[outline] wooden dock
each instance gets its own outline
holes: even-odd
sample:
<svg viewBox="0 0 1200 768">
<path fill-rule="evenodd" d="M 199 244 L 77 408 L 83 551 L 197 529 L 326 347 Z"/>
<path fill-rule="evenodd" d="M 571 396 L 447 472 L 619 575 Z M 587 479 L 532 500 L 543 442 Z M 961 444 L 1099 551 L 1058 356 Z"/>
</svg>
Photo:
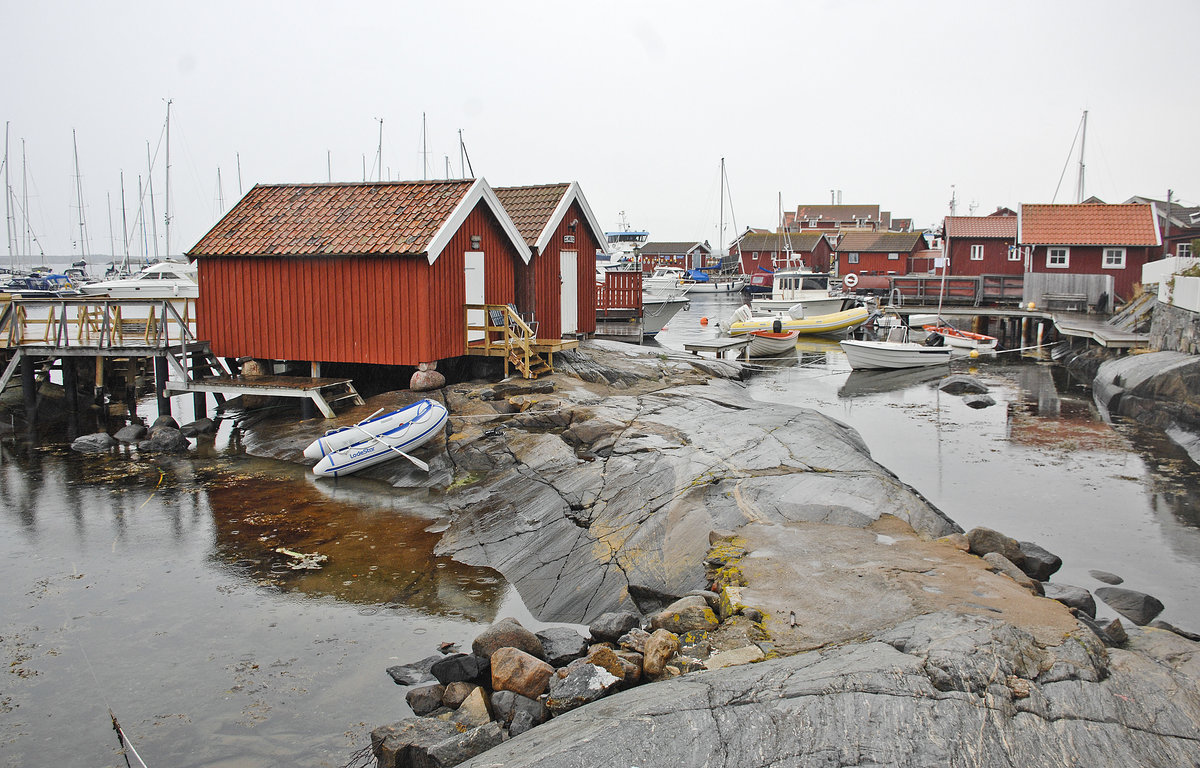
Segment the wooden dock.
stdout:
<svg viewBox="0 0 1200 768">
<path fill-rule="evenodd" d="M 1117 328 L 1107 322 L 1109 316 L 1083 311 L 1058 311 L 1050 309 L 1031 309 L 1008 307 L 986 307 L 942 306 L 939 313 L 944 317 L 976 317 L 999 320 L 1002 324 L 1007 321 L 1026 323 L 1032 321 L 1049 322 L 1061 336 L 1088 339 L 1104 347 L 1124 349 L 1143 348 L 1149 346 L 1149 335 L 1144 333 L 1134 333 Z M 892 308 L 902 316 L 917 314 L 938 314 L 939 308 L 935 305 L 912 305 Z"/>
<path fill-rule="evenodd" d="M 166 391 L 180 393 L 207 393 L 305 398 L 311 399 L 325 418 L 333 418 L 336 414 L 332 405 L 348 399 L 354 405 L 363 405 L 364 401 L 353 386 L 351 379 L 286 376 L 261 376 L 251 377 L 226 375 L 192 379 L 184 382 L 168 381 L 165 385 Z"/>
<path fill-rule="evenodd" d="M 698 355 L 702 352 L 712 352 L 717 359 L 724 359 L 728 352 L 733 351 L 737 357 L 737 353 L 743 353 L 748 361 L 748 348 L 750 341 L 750 336 L 722 337 L 714 339 L 685 343 L 684 350 Z"/>
</svg>

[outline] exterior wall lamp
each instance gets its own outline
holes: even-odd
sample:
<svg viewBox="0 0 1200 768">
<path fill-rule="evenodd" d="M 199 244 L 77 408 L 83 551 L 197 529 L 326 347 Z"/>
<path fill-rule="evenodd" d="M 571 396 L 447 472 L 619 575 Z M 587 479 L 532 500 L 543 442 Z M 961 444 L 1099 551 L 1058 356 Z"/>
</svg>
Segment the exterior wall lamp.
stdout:
<svg viewBox="0 0 1200 768">
<path fill-rule="evenodd" d="M 481 246 L 481 235 L 470 235 L 470 245 L 473 250 L 479 250 Z"/>
</svg>

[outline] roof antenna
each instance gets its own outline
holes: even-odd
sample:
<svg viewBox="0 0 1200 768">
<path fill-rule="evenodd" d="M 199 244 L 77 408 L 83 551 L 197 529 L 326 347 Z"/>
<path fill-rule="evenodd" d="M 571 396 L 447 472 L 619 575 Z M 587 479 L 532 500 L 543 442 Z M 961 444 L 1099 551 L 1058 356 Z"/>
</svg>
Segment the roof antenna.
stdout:
<svg viewBox="0 0 1200 768">
<path fill-rule="evenodd" d="M 462 129 L 459 129 L 460 149 L 460 172 L 464 173 L 463 178 L 474 178 L 474 172 L 462 136 Z M 462 164 L 464 159 L 466 163 L 466 169 L 464 172 Z"/>
</svg>

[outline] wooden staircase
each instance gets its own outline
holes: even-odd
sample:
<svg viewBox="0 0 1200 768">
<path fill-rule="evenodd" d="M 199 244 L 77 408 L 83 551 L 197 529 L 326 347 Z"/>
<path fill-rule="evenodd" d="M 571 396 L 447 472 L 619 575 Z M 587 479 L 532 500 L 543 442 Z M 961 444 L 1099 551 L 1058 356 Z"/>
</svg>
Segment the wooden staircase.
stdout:
<svg viewBox="0 0 1200 768">
<path fill-rule="evenodd" d="M 524 320 L 512 305 L 481 304 L 477 305 L 467 305 L 466 354 L 504 358 L 504 373 L 507 378 L 511 366 L 519 371 L 524 379 L 535 379 L 542 374 L 553 372 L 553 351 L 574 347 L 578 343 L 561 340 L 550 342 L 536 338 L 536 323 Z M 472 317 L 472 312 L 478 314 L 482 310 L 483 323 Z M 482 337 L 472 339 L 473 334 Z"/>
</svg>

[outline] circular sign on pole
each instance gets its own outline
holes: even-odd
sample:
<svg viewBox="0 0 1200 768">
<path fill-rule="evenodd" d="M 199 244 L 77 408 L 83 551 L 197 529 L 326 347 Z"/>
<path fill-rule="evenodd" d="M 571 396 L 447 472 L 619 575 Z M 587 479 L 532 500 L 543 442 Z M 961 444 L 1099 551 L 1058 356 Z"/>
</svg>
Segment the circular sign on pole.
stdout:
<svg viewBox="0 0 1200 768">
<path fill-rule="evenodd" d="M 857 273 L 848 273 L 843 279 L 843 283 L 847 288 L 853 289 L 858 284 L 859 280 Z"/>
</svg>

